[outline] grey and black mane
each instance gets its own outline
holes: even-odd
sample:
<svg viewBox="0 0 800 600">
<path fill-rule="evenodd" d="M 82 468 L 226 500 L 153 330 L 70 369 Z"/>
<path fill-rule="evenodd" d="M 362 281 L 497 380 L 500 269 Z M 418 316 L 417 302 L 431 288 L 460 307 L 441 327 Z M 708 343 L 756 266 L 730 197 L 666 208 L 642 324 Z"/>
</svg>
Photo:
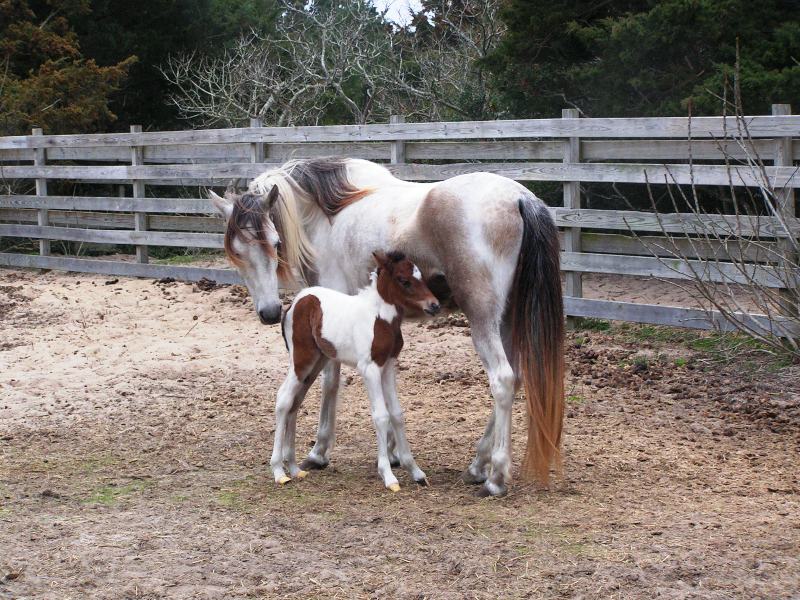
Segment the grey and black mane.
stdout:
<svg viewBox="0 0 800 600">
<path fill-rule="evenodd" d="M 288 169 L 290 176 L 305 193 L 317 203 L 327 217 L 333 217 L 340 211 L 368 194 L 370 190 L 361 189 L 354 186 L 347 178 L 347 159 L 339 157 L 324 157 L 320 158 L 299 160 Z"/>
</svg>

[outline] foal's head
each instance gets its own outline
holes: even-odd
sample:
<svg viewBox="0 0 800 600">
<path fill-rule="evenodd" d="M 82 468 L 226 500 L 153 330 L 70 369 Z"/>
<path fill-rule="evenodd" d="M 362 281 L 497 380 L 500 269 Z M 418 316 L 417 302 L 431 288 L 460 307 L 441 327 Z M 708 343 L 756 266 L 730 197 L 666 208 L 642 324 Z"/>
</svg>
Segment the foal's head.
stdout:
<svg viewBox="0 0 800 600">
<path fill-rule="evenodd" d="M 249 192 L 240 195 L 228 190 L 223 198 L 210 191 L 210 198 L 216 209 L 226 219 L 226 230 L 224 240 L 225 251 L 230 261 L 238 270 L 246 284 L 254 303 L 255 309 L 263 324 L 272 324 L 280 322 L 282 307 L 278 292 L 278 275 L 287 268 L 281 258 L 281 244 L 278 232 L 270 212 L 278 197 L 278 187 L 274 185 L 268 194 L 262 195 Z"/>
<path fill-rule="evenodd" d="M 423 280 L 420 270 L 403 254 L 399 252 L 390 252 L 386 254 L 376 251 L 373 256 L 378 267 L 377 274 L 377 288 L 380 295 L 386 302 L 413 312 L 423 311 L 431 316 L 439 312 L 440 306 L 437 299 L 429 289 Z"/>
</svg>

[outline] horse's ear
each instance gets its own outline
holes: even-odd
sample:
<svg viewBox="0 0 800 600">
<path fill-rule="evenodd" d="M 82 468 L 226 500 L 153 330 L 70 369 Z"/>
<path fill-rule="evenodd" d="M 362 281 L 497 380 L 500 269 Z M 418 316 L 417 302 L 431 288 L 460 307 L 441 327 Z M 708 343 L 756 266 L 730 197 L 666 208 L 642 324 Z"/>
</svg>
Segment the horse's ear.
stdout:
<svg viewBox="0 0 800 600">
<path fill-rule="evenodd" d="M 233 210 L 233 202 L 226 197 L 221 197 L 212 191 L 209 191 L 209 198 L 215 208 L 224 219 L 229 219 Z"/>
<path fill-rule="evenodd" d="M 266 197 L 266 204 L 268 209 L 271 209 L 277 200 L 279 196 L 279 191 L 277 185 L 273 185 Z"/>
</svg>

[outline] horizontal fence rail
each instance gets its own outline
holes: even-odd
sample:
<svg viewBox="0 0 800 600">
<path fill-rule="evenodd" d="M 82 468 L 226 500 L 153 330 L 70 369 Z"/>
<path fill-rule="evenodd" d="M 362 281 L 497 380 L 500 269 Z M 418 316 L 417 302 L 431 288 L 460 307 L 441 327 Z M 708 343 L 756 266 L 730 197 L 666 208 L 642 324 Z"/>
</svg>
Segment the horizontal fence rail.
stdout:
<svg viewBox="0 0 800 600">
<path fill-rule="evenodd" d="M 226 185 L 232 180 L 247 180 L 288 159 L 340 155 L 380 161 L 400 179 L 432 182 L 467 173 L 492 172 L 525 182 L 562 183 L 566 205 L 549 209 L 562 231 L 562 266 L 567 278 L 567 314 L 700 328 L 730 328 L 718 312 L 582 298 L 581 274 L 596 273 L 684 280 L 699 276 L 712 283 L 743 285 L 752 282 L 774 289 L 797 283 L 798 274 L 787 274 L 774 265 L 793 239 L 800 238 L 794 190 L 800 187 L 800 118 L 779 104 L 771 116 L 674 118 L 578 118 L 576 112 L 567 110 L 561 119 L 423 123 L 407 123 L 399 116 L 384 124 L 295 127 L 262 127 L 256 119 L 245 128 L 143 132 L 134 125 L 130 133 L 67 135 L 0 136 L 0 182 L 16 192 L 0 196 L 0 237 L 39 240 L 40 255 L 0 252 L 0 266 L 38 268 L 141 277 L 170 277 L 191 281 L 205 277 L 223 283 L 241 283 L 233 269 L 149 264 L 149 247 L 221 249 L 223 225 L 207 199 L 179 196 L 204 194 L 202 186 Z M 643 186 L 695 185 L 753 189 L 766 181 L 781 193 L 782 203 L 779 217 L 589 209 L 581 206 L 581 184 L 637 184 Z M 136 247 L 135 261 L 52 255 L 51 241 L 69 244 Z M 771 325 L 766 316 L 750 315 L 753 323 L 764 330 Z M 730 245 L 727 239 L 758 238 L 758 244 Z M 49 195 L 48 191 L 80 188 L 80 195 Z M 675 260 L 671 249 L 677 248 L 688 260 Z M 679 235 L 668 245 L 664 233 Z M 86 195 L 86 190 L 103 189 L 98 195 Z"/>
</svg>

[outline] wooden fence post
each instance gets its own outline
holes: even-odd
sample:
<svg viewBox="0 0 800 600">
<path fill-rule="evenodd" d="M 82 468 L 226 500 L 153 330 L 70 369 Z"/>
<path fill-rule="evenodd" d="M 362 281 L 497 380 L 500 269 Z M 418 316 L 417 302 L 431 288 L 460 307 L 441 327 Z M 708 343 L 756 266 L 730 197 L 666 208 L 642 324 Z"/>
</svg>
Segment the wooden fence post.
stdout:
<svg viewBox="0 0 800 600">
<path fill-rule="evenodd" d="M 45 166 L 46 162 L 46 150 L 42 147 L 36 147 L 34 150 L 34 166 Z M 47 178 L 36 178 L 35 183 L 36 196 L 47 196 Z M 43 227 L 49 225 L 48 209 L 39 209 L 37 213 L 37 222 L 38 226 Z M 42 256 L 49 256 L 51 252 L 50 240 L 39 239 L 39 254 Z M 40 128 L 32 128 L 32 135 L 37 136 L 41 136 L 44 131 Z"/>
<path fill-rule="evenodd" d="M 563 187 L 563 205 L 565 209 L 579 209 L 581 205 L 579 182 L 564 182 Z M 581 230 L 578 226 L 564 229 L 564 251 L 573 253 L 581 251 Z M 563 159 L 564 164 L 580 163 L 580 139 L 576 137 L 571 137 L 565 140 Z M 582 274 L 578 272 L 570 272 L 565 272 L 566 296 L 578 298 L 582 297 Z M 562 118 L 569 119 L 579 118 L 581 113 L 576 109 L 562 109 Z M 574 319 L 568 318 L 567 325 L 574 325 Z"/>
<path fill-rule="evenodd" d="M 255 142 L 250 144 L 251 163 L 263 163 L 266 158 L 266 145 L 262 142 Z M 261 118 L 250 118 L 250 128 L 258 128 L 263 127 L 263 122 Z"/>
<path fill-rule="evenodd" d="M 402 164 L 406 162 L 405 142 L 401 140 L 391 142 L 390 153 L 390 164 Z M 401 115 L 391 115 L 389 121 L 390 124 L 400 124 L 405 123 L 405 116 Z"/>
<path fill-rule="evenodd" d="M 796 208 L 795 193 L 793 188 L 787 186 L 776 190 L 777 207 L 782 217 L 787 220 L 793 219 L 796 215 Z M 793 166 L 792 137 L 776 138 L 774 166 Z M 789 240 L 784 239 L 778 241 L 780 250 L 790 263 L 798 260 L 798 256 L 793 256 L 793 247 Z M 796 299 L 793 294 L 789 294 L 784 291 L 786 302 L 784 309 L 785 314 L 796 315 L 800 310 L 800 306 L 795 305 Z M 772 104 L 772 115 L 791 115 L 791 104 Z"/>
<path fill-rule="evenodd" d="M 144 154 L 142 146 L 131 145 L 131 165 L 138 166 L 144 164 Z M 134 212 L 134 227 L 135 231 L 146 231 L 148 227 L 147 213 L 139 212 Z M 142 263 L 149 263 L 148 245 L 136 245 L 136 254 L 137 262 Z M 145 186 L 144 181 L 137 179 L 133 179 L 133 198 L 145 198 Z M 135 134 L 142 132 L 142 125 L 130 125 L 130 132 Z"/>
</svg>

